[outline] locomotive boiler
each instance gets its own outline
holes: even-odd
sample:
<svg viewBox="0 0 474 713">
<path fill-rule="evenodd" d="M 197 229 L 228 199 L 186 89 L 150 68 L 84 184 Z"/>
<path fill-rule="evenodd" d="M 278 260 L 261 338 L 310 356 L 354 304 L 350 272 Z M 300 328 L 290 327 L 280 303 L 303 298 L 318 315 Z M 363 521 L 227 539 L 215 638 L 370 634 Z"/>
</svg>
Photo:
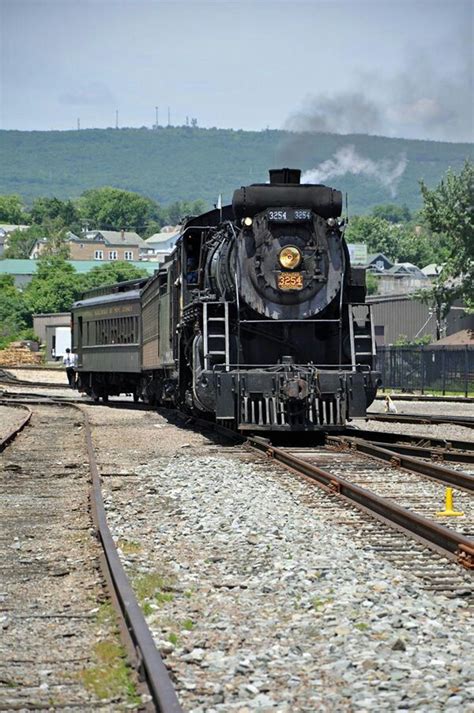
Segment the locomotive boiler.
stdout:
<svg viewBox="0 0 474 713">
<path fill-rule="evenodd" d="M 121 375 L 118 343 L 116 369 L 101 370 L 100 359 L 92 371 L 80 357 L 81 382 L 86 390 L 106 397 L 126 388 L 145 401 L 175 405 L 242 431 L 257 430 L 331 430 L 341 428 L 349 418 L 364 416 L 376 393 L 380 375 L 375 371 L 375 341 L 369 306 L 365 304 L 365 270 L 351 266 L 341 218 L 342 198 L 340 191 L 321 185 L 301 185 L 299 169 L 270 170 L 270 183 L 245 186 L 235 191 L 232 204 L 185 221 L 178 244 L 168 260 L 147 283 L 129 285 L 135 302 L 139 294 L 139 322 L 134 333 L 137 369 Z M 74 305 L 75 325 L 81 316 L 81 350 L 87 312 L 101 298 L 92 294 Z M 129 302 L 120 286 L 101 299 L 115 310 Z M 106 364 L 112 364 L 110 344 Z"/>
</svg>

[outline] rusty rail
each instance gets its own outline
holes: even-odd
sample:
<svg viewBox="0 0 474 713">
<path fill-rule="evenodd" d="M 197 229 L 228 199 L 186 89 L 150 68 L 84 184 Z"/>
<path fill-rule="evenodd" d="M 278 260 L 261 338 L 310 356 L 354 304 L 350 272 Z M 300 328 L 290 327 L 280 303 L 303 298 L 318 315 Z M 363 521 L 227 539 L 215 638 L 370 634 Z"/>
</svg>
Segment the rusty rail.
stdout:
<svg viewBox="0 0 474 713">
<path fill-rule="evenodd" d="M 100 561 L 102 571 L 107 582 L 112 602 L 119 616 L 119 627 L 122 640 L 127 649 L 132 666 L 137 670 L 142 681 L 145 681 L 153 701 L 153 709 L 162 713 L 182 713 L 182 709 L 167 670 L 155 645 L 152 636 L 121 563 L 110 531 L 107 524 L 104 504 L 101 491 L 100 478 L 93 448 L 90 424 L 87 414 L 80 406 L 51 398 L 38 400 L 41 405 L 69 406 L 80 411 L 84 419 L 87 449 L 92 480 L 90 497 L 92 517 L 97 538 L 102 546 Z M 28 411 L 27 417 L 0 442 L 1 449 L 16 436 L 29 421 L 32 414 L 32 410 L 24 406 Z M 14 405 L 9 402 L 0 400 L 1 404 Z"/>
<path fill-rule="evenodd" d="M 327 436 L 326 441 L 330 444 L 343 445 L 376 459 L 427 477 L 447 485 L 473 493 L 474 489 L 474 476 L 430 462 L 423 461 L 410 455 L 404 455 L 402 451 L 403 447 L 399 449 L 396 445 L 388 444 L 382 444 L 386 447 L 354 437 L 337 437 Z M 433 452 L 428 450 L 429 454 Z"/>
<path fill-rule="evenodd" d="M 75 406 L 83 415 L 86 427 L 86 441 L 92 478 L 91 495 L 92 513 L 97 536 L 102 546 L 104 555 L 103 559 L 104 571 L 112 593 L 114 603 L 118 606 L 122 621 L 120 629 L 126 645 L 135 666 L 145 679 L 157 711 L 161 713 L 181 713 L 182 709 L 167 670 L 156 647 L 139 605 L 124 571 L 106 520 L 106 514 L 101 491 L 100 478 L 94 453 L 89 418 L 82 408 Z"/>
<path fill-rule="evenodd" d="M 4 450 L 10 442 L 14 440 L 15 438 L 23 429 L 29 422 L 32 415 L 32 411 L 27 406 L 18 404 L 19 405 L 6 402 L 2 400 L 0 402 L 2 405 L 6 405 L 10 407 L 22 408 L 26 410 L 27 412 L 22 421 L 10 430 L 0 441 L 0 452 Z"/>
<path fill-rule="evenodd" d="M 474 541 L 395 504 L 391 500 L 381 497 L 334 474 L 328 472 L 291 454 L 284 449 L 274 447 L 268 440 L 255 436 L 248 438 L 248 444 L 255 449 L 261 451 L 295 471 L 308 477 L 317 485 L 327 492 L 350 504 L 419 541 L 434 551 L 454 561 L 468 569 L 474 569 Z"/>
<path fill-rule="evenodd" d="M 387 413 L 379 414 L 373 414 L 371 413 L 366 415 L 367 419 L 390 422 L 410 423 L 433 424 L 446 424 L 462 426 L 470 428 L 474 428 L 474 417 L 461 417 L 445 415 L 417 414 L 391 414 Z"/>
<path fill-rule="evenodd" d="M 402 443 L 424 448 L 429 449 L 445 449 L 465 451 L 474 453 L 474 441 L 467 441 L 450 438 L 446 439 L 420 435 L 401 433 L 392 430 L 387 432 L 383 431 L 378 431 L 353 427 L 347 427 L 342 435 L 360 438 L 373 442 L 382 442 L 386 444 L 396 444 L 397 448 Z"/>
</svg>

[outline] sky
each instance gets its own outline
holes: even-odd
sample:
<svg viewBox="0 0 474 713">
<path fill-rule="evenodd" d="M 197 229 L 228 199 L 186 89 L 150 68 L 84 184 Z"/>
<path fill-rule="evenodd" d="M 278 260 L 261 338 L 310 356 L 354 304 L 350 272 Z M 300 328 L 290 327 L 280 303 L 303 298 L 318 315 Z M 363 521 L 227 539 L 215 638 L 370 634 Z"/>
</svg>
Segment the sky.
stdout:
<svg viewBox="0 0 474 713">
<path fill-rule="evenodd" d="M 0 0 L 0 128 L 25 130 L 76 129 L 79 118 L 81 128 L 115 126 L 117 110 L 119 126 L 151 126 L 155 121 L 155 107 L 159 106 L 159 124 L 167 125 L 169 108 L 171 125 L 181 125 L 195 117 L 199 126 L 252 130 L 281 129 L 359 133 L 448 141 L 473 141 L 473 20 L 474 0 L 242 0 L 205 2 L 194 0 Z"/>
</svg>

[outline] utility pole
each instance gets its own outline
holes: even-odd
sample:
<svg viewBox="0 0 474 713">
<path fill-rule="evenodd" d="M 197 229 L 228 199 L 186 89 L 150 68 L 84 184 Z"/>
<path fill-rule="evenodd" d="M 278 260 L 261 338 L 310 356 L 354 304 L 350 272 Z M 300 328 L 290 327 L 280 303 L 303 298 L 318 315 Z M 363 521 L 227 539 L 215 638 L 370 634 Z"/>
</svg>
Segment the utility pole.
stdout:
<svg viewBox="0 0 474 713">
<path fill-rule="evenodd" d="M 170 126 L 170 107 L 168 107 L 168 126 Z"/>
<path fill-rule="evenodd" d="M 119 127 L 119 122 L 118 124 L 119 120 L 118 115 L 119 115 L 118 108 L 115 113 L 116 113 L 116 121 L 115 128 L 118 129 Z"/>
<path fill-rule="evenodd" d="M 159 123 L 159 110 L 158 106 L 155 106 L 155 128 L 158 129 Z"/>
<path fill-rule="evenodd" d="M 80 119 L 78 116 L 77 121 L 77 129 L 79 132 L 80 128 Z"/>
</svg>

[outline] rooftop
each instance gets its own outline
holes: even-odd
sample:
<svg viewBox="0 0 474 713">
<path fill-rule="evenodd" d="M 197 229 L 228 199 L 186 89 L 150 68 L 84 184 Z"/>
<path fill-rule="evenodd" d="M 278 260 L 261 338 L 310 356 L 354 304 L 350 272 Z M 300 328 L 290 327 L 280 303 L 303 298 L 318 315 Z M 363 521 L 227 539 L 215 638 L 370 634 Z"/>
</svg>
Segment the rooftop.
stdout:
<svg viewBox="0 0 474 713">
<path fill-rule="evenodd" d="M 38 264 L 38 260 L 22 259 L 5 259 L 0 261 L 0 274 L 32 275 L 36 272 Z M 78 273 L 85 273 L 97 266 L 114 264 L 117 261 L 77 260 L 68 260 L 67 262 L 74 267 Z M 145 269 L 151 276 L 157 268 L 157 264 L 138 261 L 127 261 L 127 264 L 131 264 L 140 269 Z"/>
</svg>

